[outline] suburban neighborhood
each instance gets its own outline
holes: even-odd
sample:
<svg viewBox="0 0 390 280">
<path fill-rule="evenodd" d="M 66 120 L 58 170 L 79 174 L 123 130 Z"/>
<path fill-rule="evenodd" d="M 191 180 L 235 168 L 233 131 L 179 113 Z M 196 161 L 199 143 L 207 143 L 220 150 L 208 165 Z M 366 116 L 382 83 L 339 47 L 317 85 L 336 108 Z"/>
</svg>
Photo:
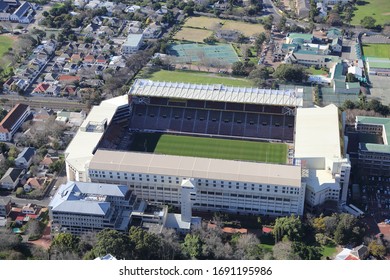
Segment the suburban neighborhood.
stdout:
<svg viewBox="0 0 390 280">
<path fill-rule="evenodd" d="M 177 0 L 155 1 L 129 0 L 117 1 L 95 0 L 0 0 L 0 260 L 352 260 L 389 260 L 390 253 L 390 2 L 385 0 Z"/>
</svg>

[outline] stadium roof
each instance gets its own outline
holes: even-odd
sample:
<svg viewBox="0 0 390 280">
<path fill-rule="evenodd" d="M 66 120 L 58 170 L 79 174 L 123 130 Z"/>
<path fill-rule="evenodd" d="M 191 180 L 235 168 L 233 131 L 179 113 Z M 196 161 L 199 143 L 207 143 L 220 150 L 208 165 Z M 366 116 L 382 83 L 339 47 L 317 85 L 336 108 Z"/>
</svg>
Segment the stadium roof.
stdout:
<svg viewBox="0 0 390 280">
<path fill-rule="evenodd" d="M 286 90 L 280 90 L 238 87 L 230 87 L 219 84 L 209 85 L 171 82 L 161 82 L 141 79 L 137 79 L 129 91 L 129 95 L 140 96 L 153 96 L 169 98 L 213 101 L 239 103 L 248 103 L 274 105 L 301 107 L 303 104 L 303 89 L 299 88 Z"/>
<path fill-rule="evenodd" d="M 337 107 L 333 104 L 332 104 L 322 108 L 318 107 L 314 108 L 298 108 L 297 112 L 296 121 L 295 150 L 295 158 L 309 161 L 316 162 L 317 166 L 308 166 L 308 168 L 325 169 L 325 166 L 320 167 L 320 165 L 325 165 L 325 159 L 341 159 L 341 146 L 340 131 L 339 112 Z"/>
<path fill-rule="evenodd" d="M 105 215 L 110 207 L 110 202 L 106 202 L 107 196 L 124 197 L 128 189 L 126 186 L 120 186 L 108 184 L 88 183 L 70 181 L 66 184 L 61 185 L 49 205 L 53 211 L 57 212 L 74 213 L 97 215 Z"/>
<path fill-rule="evenodd" d="M 65 151 L 66 161 L 78 170 L 84 170 L 86 162 L 92 159 L 93 153 L 104 133 L 104 123 L 109 125 L 118 107 L 128 104 L 128 99 L 126 94 L 118 97 L 103 101 L 99 106 L 94 106 L 80 127 L 80 128 Z"/>
<path fill-rule="evenodd" d="M 199 178 L 265 184 L 269 184 L 287 186 L 301 187 L 301 170 L 300 166 L 270 164 L 216 159 L 202 158 L 142 153 L 117 151 L 103 150 L 98 150 L 91 161 L 89 167 L 90 170 L 99 170 L 129 172 L 162 175 L 167 175 L 190 178 Z"/>
<path fill-rule="evenodd" d="M 372 125 L 379 125 L 383 126 L 383 141 L 385 144 L 363 143 L 359 143 L 359 149 L 362 150 L 371 152 L 386 153 L 390 153 L 390 147 L 388 144 L 390 140 L 390 118 L 371 117 L 365 116 L 356 116 L 356 122 L 359 126 L 359 124 Z"/>
</svg>

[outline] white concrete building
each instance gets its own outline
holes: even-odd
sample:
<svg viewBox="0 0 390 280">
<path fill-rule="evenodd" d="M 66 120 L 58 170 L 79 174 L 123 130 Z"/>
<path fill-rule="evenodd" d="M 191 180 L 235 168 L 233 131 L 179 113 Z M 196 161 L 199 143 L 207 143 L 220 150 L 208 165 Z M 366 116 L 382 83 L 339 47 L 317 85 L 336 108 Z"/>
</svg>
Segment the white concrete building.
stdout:
<svg viewBox="0 0 390 280">
<path fill-rule="evenodd" d="M 347 194 L 351 166 L 348 156 L 346 153 L 347 139 L 344 135 L 344 129 L 345 121 L 344 116 L 335 105 L 331 104 L 323 108 L 298 108 L 296 119 L 295 152 L 295 160 L 302 165 L 303 173 L 303 179 L 306 183 L 306 203 L 310 206 L 317 206 L 328 200 L 346 202 Z"/>
<path fill-rule="evenodd" d="M 122 54 L 126 54 L 126 55 L 135 53 L 139 50 L 143 43 L 143 34 L 129 34 L 126 40 L 123 44 L 121 50 Z"/>
<path fill-rule="evenodd" d="M 85 182 L 88 181 L 87 167 L 89 162 L 93 157 L 93 155 L 97 148 L 98 144 L 102 138 L 106 129 L 112 122 L 128 117 L 129 113 L 128 99 L 127 96 L 120 96 L 118 97 L 103 101 L 99 106 L 93 107 L 86 118 L 81 125 L 79 130 L 65 151 L 66 165 L 67 179 L 70 181 L 81 181 Z"/>
<path fill-rule="evenodd" d="M 182 199 L 189 203 L 188 198 L 191 202 L 193 209 L 204 211 L 219 211 L 244 214 L 266 214 L 279 216 L 292 214 L 303 215 L 304 200 L 306 185 L 301 180 L 301 166 L 270 164 L 251 162 L 190 157 L 104 150 L 97 150 L 89 164 L 88 171 L 90 181 L 95 182 L 117 184 L 125 184 L 140 198 L 156 203 L 166 203 L 179 206 L 183 203 Z M 189 217 L 188 207 L 184 204 L 184 217 Z M 194 187 L 188 186 L 188 179 L 195 183 Z"/>
</svg>

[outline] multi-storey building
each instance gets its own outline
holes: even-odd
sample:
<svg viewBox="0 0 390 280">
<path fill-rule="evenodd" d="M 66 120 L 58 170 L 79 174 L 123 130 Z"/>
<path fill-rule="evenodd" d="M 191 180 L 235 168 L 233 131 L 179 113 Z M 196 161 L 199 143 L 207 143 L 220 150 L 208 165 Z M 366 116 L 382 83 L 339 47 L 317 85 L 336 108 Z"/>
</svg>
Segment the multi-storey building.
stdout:
<svg viewBox="0 0 390 280">
<path fill-rule="evenodd" d="M 360 172 L 364 175 L 381 176 L 390 176 L 390 148 L 389 144 L 390 134 L 390 119 L 386 118 L 374 117 L 356 116 L 355 128 L 357 132 L 371 135 L 375 135 L 378 137 L 373 137 L 365 138 L 369 141 L 359 143 L 358 150 L 358 164 Z M 376 138 L 374 142 L 374 138 Z"/>
<path fill-rule="evenodd" d="M 28 105 L 24 104 L 18 104 L 13 107 L 13 108 L 4 118 L 0 123 L 0 141 L 7 141 L 7 142 L 11 141 L 13 136 L 19 128 L 31 113 L 30 108 Z"/>
<path fill-rule="evenodd" d="M 306 182 L 306 204 L 311 207 L 319 205 L 327 201 L 346 202 L 347 196 L 351 165 L 346 151 L 346 147 L 348 139 L 344 137 L 345 117 L 334 104 L 321 108 L 298 108 L 296 121 L 295 148 L 295 161 L 302 166 L 302 173 L 303 181 Z"/>
<path fill-rule="evenodd" d="M 125 184 L 140 198 L 157 203 L 165 203 L 180 206 L 183 193 L 183 181 L 190 179 L 194 182 L 196 188 L 190 198 L 193 209 L 201 211 L 219 211 L 223 212 L 278 215 L 303 215 L 305 190 L 305 184 L 301 180 L 301 166 L 284 165 L 190 157 L 116 151 L 98 150 L 89 165 L 89 178 L 94 182 L 117 184 Z"/>
</svg>

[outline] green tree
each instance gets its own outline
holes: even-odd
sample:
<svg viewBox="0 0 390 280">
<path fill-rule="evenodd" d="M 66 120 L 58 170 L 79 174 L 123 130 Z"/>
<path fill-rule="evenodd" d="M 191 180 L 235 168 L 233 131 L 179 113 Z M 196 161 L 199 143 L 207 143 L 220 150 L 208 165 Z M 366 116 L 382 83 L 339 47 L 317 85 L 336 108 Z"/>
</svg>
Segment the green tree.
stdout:
<svg viewBox="0 0 390 280">
<path fill-rule="evenodd" d="M 108 254 L 112 255 L 118 259 L 131 259 L 131 255 L 134 248 L 134 244 L 130 240 L 129 236 L 123 233 L 110 229 L 104 229 L 97 234 L 97 240 L 96 244 L 93 249 L 94 255 L 97 256 L 104 256 Z"/>
<path fill-rule="evenodd" d="M 360 21 L 362 22 L 360 22 L 363 27 L 370 29 L 372 29 L 376 27 L 376 19 L 370 16 L 366 16 Z"/>
<path fill-rule="evenodd" d="M 320 260 L 322 255 L 321 252 L 321 248 L 316 246 L 310 246 L 305 244 L 301 242 L 293 242 L 292 246 L 294 253 L 300 257 L 300 259 L 305 260 Z"/>
<path fill-rule="evenodd" d="M 277 67 L 277 68 L 274 73 L 274 77 L 280 80 L 287 82 L 302 82 L 307 79 L 306 68 L 300 65 L 282 64 Z"/>
<path fill-rule="evenodd" d="M 386 254 L 386 247 L 381 244 L 380 244 L 376 241 L 374 240 L 369 243 L 368 247 L 370 254 L 374 255 L 373 256 L 381 258 L 385 256 Z"/>
<path fill-rule="evenodd" d="M 284 242 L 280 242 L 276 243 L 272 249 L 273 253 L 273 257 L 277 260 L 298 260 L 301 258 L 294 252 L 292 242 L 290 241 L 282 241 Z"/>
<path fill-rule="evenodd" d="M 292 215 L 288 217 L 281 217 L 276 219 L 275 221 L 275 225 L 273 230 L 275 238 L 275 242 L 279 242 L 285 236 L 291 241 L 297 241 L 301 239 L 303 235 L 303 232 L 302 223 L 299 217 L 294 215 Z"/>
<path fill-rule="evenodd" d="M 152 233 L 148 233 L 148 232 L 139 227 L 131 227 L 129 233 L 129 238 L 130 242 L 134 248 L 132 252 L 132 259 L 159 259 L 160 257 L 161 240 L 158 236 Z"/>
<path fill-rule="evenodd" d="M 348 73 L 346 76 L 346 81 L 349 82 L 357 82 L 358 80 L 353 73 Z"/>
<path fill-rule="evenodd" d="M 197 235 L 187 234 L 185 237 L 184 242 L 182 245 L 182 249 L 184 254 L 188 255 L 191 259 L 197 259 L 201 257 L 202 251 L 202 247 L 203 243 L 199 235 Z"/>
</svg>

